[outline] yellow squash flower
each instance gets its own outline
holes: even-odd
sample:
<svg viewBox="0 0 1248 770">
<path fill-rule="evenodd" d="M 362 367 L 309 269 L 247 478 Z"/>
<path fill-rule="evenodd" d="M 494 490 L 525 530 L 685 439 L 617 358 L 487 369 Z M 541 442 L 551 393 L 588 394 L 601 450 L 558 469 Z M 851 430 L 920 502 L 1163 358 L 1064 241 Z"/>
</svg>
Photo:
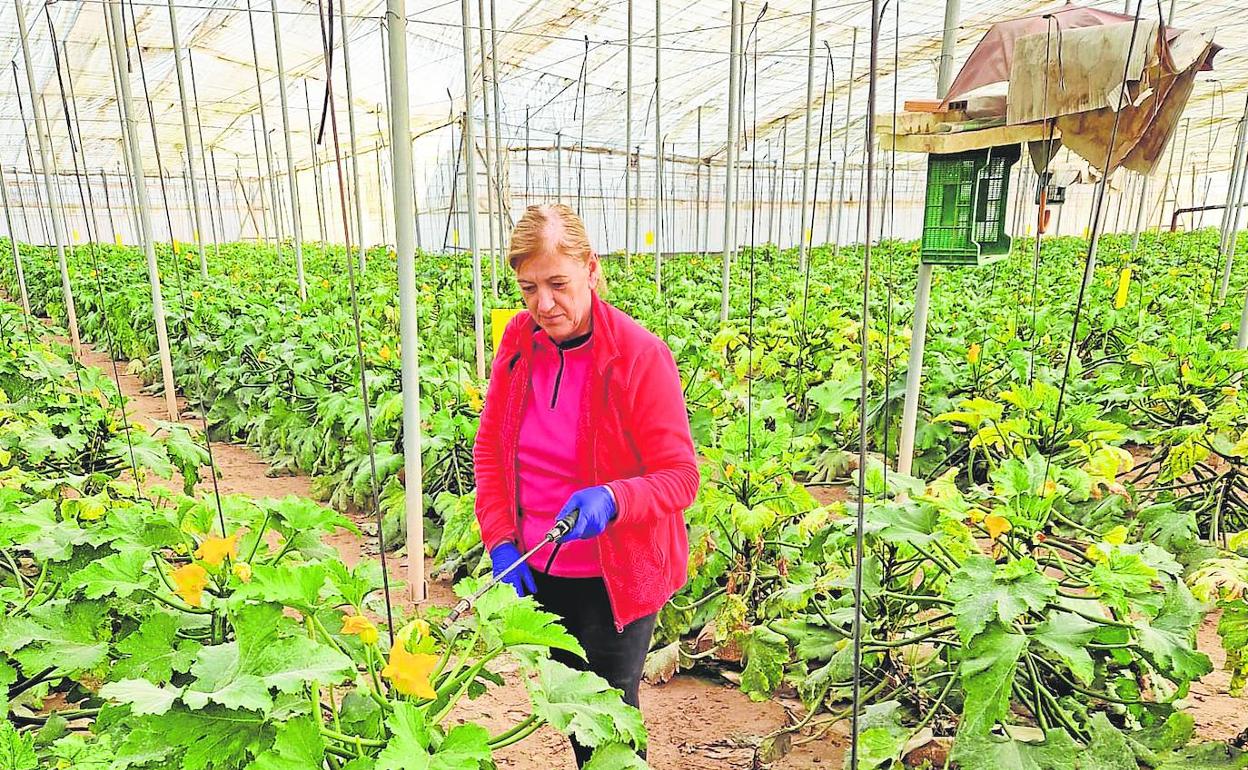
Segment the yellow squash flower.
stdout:
<svg viewBox="0 0 1248 770">
<path fill-rule="evenodd" d="M 990 514 L 985 517 L 984 522 L 990 536 L 995 542 L 1001 535 L 1011 530 L 1013 525 L 1004 517 L 994 514 Z"/>
<path fill-rule="evenodd" d="M 243 582 L 248 583 L 251 581 L 253 573 L 251 565 L 245 562 L 235 563 L 232 569 L 233 574 Z"/>
<path fill-rule="evenodd" d="M 175 591 L 180 598 L 192 607 L 200 607 L 202 603 L 202 593 L 209 583 L 207 572 L 202 566 L 195 564 L 188 564 L 173 571 L 171 576 L 175 586 Z"/>
<path fill-rule="evenodd" d="M 421 621 L 414 621 L 399 631 L 391 651 L 387 665 L 381 671 L 382 676 L 390 679 L 397 691 L 406 695 L 429 699 L 437 697 L 430 681 L 432 673 L 438 662 L 438 656 L 421 653 L 412 653 L 407 650 L 407 644 L 414 629 L 425 630 L 429 627 Z"/>
<path fill-rule="evenodd" d="M 967 362 L 973 365 L 979 362 L 980 357 L 981 347 L 979 343 L 973 343 L 969 348 L 967 354 Z"/>
<path fill-rule="evenodd" d="M 227 556 L 233 559 L 237 558 L 237 533 L 225 538 L 214 537 L 210 536 L 200 543 L 194 554 L 196 558 L 213 567 L 219 566 Z"/>
<path fill-rule="evenodd" d="M 351 615 L 345 617 L 341 632 L 345 635 L 358 635 L 362 643 L 371 645 L 378 643 L 379 635 L 377 627 L 366 617 L 362 615 Z"/>
<path fill-rule="evenodd" d="M 392 353 L 388 346 L 382 346 L 379 351 L 379 357 L 381 361 L 386 362 L 391 361 Z"/>
</svg>

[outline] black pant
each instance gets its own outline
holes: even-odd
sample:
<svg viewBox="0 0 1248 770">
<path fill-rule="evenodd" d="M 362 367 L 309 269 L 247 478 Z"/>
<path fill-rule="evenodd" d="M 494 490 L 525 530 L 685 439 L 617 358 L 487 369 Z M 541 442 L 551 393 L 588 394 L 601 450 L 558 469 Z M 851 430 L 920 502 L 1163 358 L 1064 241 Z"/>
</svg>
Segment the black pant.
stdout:
<svg viewBox="0 0 1248 770">
<path fill-rule="evenodd" d="M 616 630 L 605 585 L 601 578 L 568 578 L 553 576 L 534 570 L 532 574 L 537 588 L 535 598 L 546 610 L 559 616 L 569 632 L 584 648 L 588 662 L 564 650 L 552 650 L 552 659 L 579 670 L 588 670 L 602 677 L 613 687 L 623 691 L 623 701 L 639 709 L 639 687 L 645 658 L 649 648 L 657 616 L 652 614 L 629 623 L 620 633 Z M 572 737 L 572 743 L 578 766 L 583 766 L 593 753 L 593 749 L 581 745 Z"/>
</svg>

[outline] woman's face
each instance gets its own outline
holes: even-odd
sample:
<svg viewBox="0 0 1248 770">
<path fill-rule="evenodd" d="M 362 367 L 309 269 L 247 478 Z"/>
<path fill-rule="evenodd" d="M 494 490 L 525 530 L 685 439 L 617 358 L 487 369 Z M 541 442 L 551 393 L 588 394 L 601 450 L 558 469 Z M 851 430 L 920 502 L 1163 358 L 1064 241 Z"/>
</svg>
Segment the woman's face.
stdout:
<svg viewBox="0 0 1248 770">
<path fill-rule="evenodd" d="M 600 269 L 597 256 L 591 255 L 588 264 L 550 249 L 544 249 L 520 263 L 516 270 L 517 280 L 528 311 L 541 328 L 556 342 L 563 342 L 589 332 L 592 306 L 593 289 L 597 282 Z"/>
</svg>

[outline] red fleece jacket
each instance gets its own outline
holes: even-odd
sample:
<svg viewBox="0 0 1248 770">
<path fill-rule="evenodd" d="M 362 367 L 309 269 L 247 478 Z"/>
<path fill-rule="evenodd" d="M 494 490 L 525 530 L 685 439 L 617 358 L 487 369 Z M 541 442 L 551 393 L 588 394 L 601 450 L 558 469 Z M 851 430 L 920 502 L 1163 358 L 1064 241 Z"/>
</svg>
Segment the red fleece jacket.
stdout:
<svg viewBox="0 0 1248 770">
<path fill-rule="evenodd" d="M 689 550 L 683 511 L 694 502 L 700 480 L 680 378 L 671 350 L 658 338 L 621 311 L 595 296 L 592 309 L 594 361 L 584 393 L 582 415 L 575 438 L 581 477 L 610 487 L 617 501 L 617 517 L 595 541 L 617 630 L 637 619 L 658 611 L 687 580 Z M 475 510 L 487 551 L 503 541 L 518 542 L 518 477 L 516 455 L 523 408 L 530 389 L 529 371 L 535 325 L 526 311 L 509 322 L 496 353 L 474 448 L 477 491 Z"/>
</svg>

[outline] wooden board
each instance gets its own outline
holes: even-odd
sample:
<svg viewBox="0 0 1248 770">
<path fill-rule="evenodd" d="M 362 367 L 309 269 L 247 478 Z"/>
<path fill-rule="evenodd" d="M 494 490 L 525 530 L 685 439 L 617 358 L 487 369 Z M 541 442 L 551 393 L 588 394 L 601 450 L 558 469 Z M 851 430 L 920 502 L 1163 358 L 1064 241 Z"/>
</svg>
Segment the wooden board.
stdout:
<svg viewBox="0 0 1248 770">
<path fill-rule="evenodd" d="M 882 150 L 931 154 L 945 154 L 1045 139 L 1049 136 L 1048 131 L 1042 123 L 1028 124 L 1013 126 L 999 126 L 980 130 L 951 133 L 902 133 L 900 123 L 898 135 L 894 135 L 891 130 L 891 115 L 877 117 L 877 132 Z M 1060 138 L 1060 131 L 1055 131 L 1054 138 Z"/>
</svg>

